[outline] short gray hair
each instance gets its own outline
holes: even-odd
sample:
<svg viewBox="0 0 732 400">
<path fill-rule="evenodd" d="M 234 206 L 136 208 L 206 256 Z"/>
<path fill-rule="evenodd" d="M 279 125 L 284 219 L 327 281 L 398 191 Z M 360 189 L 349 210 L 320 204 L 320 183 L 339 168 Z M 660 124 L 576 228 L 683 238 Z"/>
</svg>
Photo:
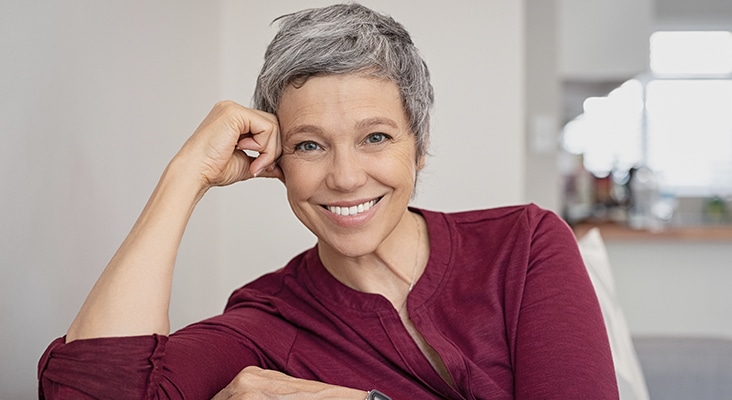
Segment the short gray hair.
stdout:
<svg viewBox="0 0 732 400">
<path fill-rule="evenodd" d="M 404 27 L 390 16 L 378 13 L 359 4 L 338 4 L 321 8 L 308 9 L 279 17 L 275 21 L 280 23 L 280 29 L 266 50 L 264 63 L 257 80 L 254 96 L 254 107 L 267 112 L 277 113 L 282 93 L 289 84 L 298 84 L 315 75 L 363 73 L 388 79 L 397 85 L 415 139 L 418 158 L 426 155 L 428 146 L 430 113 L 434 99 L 428 68 Z"/>
</svg>

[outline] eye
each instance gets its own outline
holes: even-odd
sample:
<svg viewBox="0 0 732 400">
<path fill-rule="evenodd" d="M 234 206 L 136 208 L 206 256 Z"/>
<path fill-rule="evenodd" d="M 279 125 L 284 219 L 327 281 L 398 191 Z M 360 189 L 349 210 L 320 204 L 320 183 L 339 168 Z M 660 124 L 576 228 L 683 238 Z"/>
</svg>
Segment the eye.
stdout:
<svg viewBox="0 0 732 400">
<path fill-rule="evenodd" d="M 384 133 L 378 132 L 376 133 L 372 133 L 368 135 L 366 139 L 366 143 L 374 144 L 378 144 L 390 139 L 390 136 Z"/>
<path fill-rule="evenodd" d="M 315 142 L 311 141 L 306 141 L 296 145 L 295 148 L 296 151 L 308 152 L 315 151 L 321 149 L 321 146 Z"/>
</svg>

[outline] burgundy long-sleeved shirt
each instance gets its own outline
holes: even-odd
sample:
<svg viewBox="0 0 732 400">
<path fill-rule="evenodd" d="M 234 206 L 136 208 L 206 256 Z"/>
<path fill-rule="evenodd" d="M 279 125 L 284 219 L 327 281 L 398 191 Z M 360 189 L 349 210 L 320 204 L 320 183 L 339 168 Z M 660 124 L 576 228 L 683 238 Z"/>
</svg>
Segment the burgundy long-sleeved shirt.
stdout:
<svg viewBox="0 0 732 400">
<path fill-rule="evenodd" d="M 165 398 L 208 399 L 224 387 L 245 366 L 254 365 L 283 372 L 290 375 L 365 390 L 376 388 L 395 399 L 618 399 L 618 394 L 610 350 L 598 303 L 571 231 L 556 215 L 531 205 L 449 214 L 420 210 L 428 225 L 431 250 L 427 268 L 410 293 L 407 304 L 410 318 L 428 343 L 439 353 L 455 384 L 454 388 L 442 379 L 416 345 L 390 302 L 380 295 L 359 292 L 340 283 L 325 270 L 314 247 L 293 259 L 286 267 L 262 277 L 233 293 L 223 314 L 189 326 L 171 335 L 78 340 L 65 345 L 62 337 L 51 344 L 39 362 L 40 390 L 46 399 L 87 398 Z"/>
</svg>

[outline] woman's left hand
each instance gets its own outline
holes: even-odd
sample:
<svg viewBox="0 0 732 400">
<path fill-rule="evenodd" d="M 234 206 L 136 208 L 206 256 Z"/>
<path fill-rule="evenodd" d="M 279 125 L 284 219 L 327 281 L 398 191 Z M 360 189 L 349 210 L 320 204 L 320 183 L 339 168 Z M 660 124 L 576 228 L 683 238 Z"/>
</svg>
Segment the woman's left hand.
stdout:
<svg viewBox="0 0 732 400">
<path fill-rule="evenodd" d="M 345 399 L 362 400 L 366 398 L 367 392 L 360 390 L 341 387 L 313 381 L 295 378 L 273 370 L 267 370 L 251 366 L 244 369 L 223 389 L 211 400 L 229 400 L 290 399 Z"/>
</svg>

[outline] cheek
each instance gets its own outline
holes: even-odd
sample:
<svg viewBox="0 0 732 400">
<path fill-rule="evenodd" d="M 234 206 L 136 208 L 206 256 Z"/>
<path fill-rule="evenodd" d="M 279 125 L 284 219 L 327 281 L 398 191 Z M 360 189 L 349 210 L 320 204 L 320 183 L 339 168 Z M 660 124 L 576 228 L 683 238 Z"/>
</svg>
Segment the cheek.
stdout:
<svg viewBox="0 0 732 400">
<path fill-rule="evenodd" d="M 303 202 L 308 200 L 309 196 L 308 193 L 313 191 L 307 188 L 307 182 L 303 180 L 305 176 L 301 171 L 299 174 L 297 169 L 287 170 L 286 168 L 282 168 L 285 179 L 286 196 L 291 210 L 299 220 L 307 226 L 306 219 L 307 221 L 306 215 L 304 212 Z"/>
<path fill-rule="evenodd" d="M 317 185 L 318 175 L 317 170 L 299 160 L 292 159 L 279 164 L 283 174 L 288 197 L 291 202 L 295 202 L 299 199 L 300 200 L 309 193 L 312 192 Z"/>
<path fill-rule="evenodd" d="M 416 174 L 418 167 L 416 162 L 414 153 L 406 150 L 404 150 L 393 154 L 391 156 L 381 160 L 378 164 L 381 167 L 382 175 L 388 177 L 396 183 L 401 182 L 409 181 L 413 182 L 416 178 Z"/>
</svg>

